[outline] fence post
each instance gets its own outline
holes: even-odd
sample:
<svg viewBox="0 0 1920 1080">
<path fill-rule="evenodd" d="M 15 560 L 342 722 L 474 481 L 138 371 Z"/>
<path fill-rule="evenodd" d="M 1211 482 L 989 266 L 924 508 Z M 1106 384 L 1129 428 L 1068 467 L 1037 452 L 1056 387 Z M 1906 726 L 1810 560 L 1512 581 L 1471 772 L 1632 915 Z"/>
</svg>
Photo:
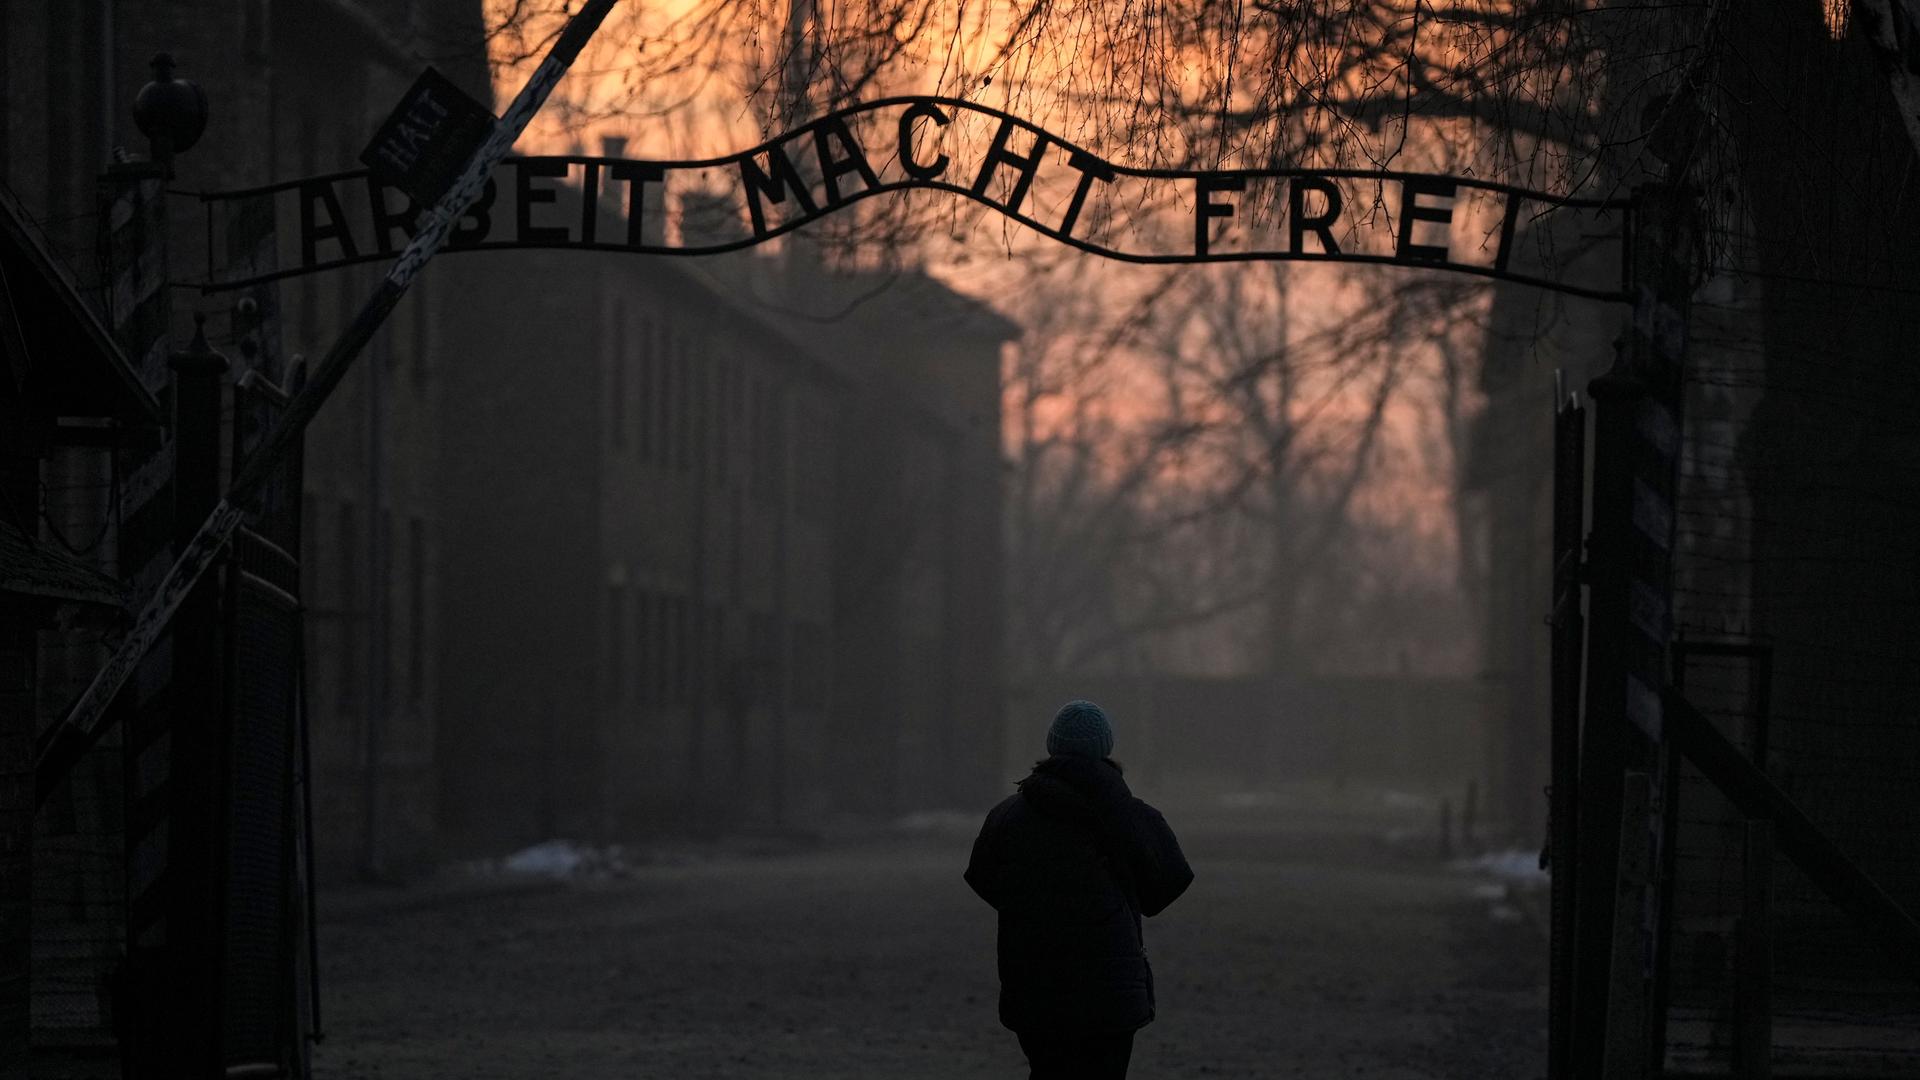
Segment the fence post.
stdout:
<svg viewBox="0 0 1920 1080">
<path fill-rule="evenodd" d="M 1628 770 L 1645 772 L 1654 791 L 1663 791 L 1667 758 L 1660 694 L 1667 680 L 1666 653 L 1671 633 L 1671 575 L 1688 296 L 1693 282 L 1693 196 L 1687 188 L 1650 186 L 1636 192 L 1634 225 L 1629 246 L 1636 296 L 1631 325 L 1611 369 L 1588 386 L 1596 405 L 1591 531 L 1588 550 L 1589 620 L 1585 716 L 1581 734 L 1579 867 L 1575 909 L 1576 966 L 1572 1057 L 1576 1076 L 1598 1080 L 1606 1050 L 1629 1038 L 1651 1043 L 1646 998 L 1652 986 L 1650 957 L 1637 981 L 1618 979 L 1610 959 L 1619 955 L 1627 922 L 1616 917 L 1627 815 L 1621 799 Z M 1659 907 L 1643 890 L 1664 887 L 1649 876 L 1636 893 L 1634 939 L 1654 932 Z M 1640 1055 L 1638 1072 L 1605 1072 L 1606 1080 L 1631 1080 L 1661 1058 L 1659 1051 Z M 1646 825 L 1658 835 L 1664 810 L 1649 793 Z M 1640 1024 L 1632 1034 L 1609 1029 L 1621 1021 Z"/>
<path fill-rule="evenodd" d="M 1550 869 L 1549 998 L 1549 1080 L 1570 1080 L 1576 955 L 1574 944 L 1579 822 L 1579 717 L 1585 623 L 1582 611 L 1581 535 L 1585 527 L 1586 410 L 1556 376 L 1553 502 L 1553 600 L 1550 647 L 1551 716 L 1548 860 Z"/>
</svg>

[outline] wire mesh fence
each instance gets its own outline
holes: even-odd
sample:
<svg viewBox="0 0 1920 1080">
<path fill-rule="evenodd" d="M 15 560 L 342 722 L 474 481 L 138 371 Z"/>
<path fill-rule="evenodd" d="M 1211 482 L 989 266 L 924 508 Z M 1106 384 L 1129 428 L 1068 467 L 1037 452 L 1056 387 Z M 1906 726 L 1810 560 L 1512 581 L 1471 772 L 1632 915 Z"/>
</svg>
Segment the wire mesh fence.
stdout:
<svg viewBox="0 0 1920 1080">
<path fill-rule="evenodd" d="M 35 1077 L 119 1076 L 115 1002 L 125 954 L 126 900 L 125 884 L 124 769 L 121 739 L 111 735 L 92 749 L 43 806 L 35 822 L 31 915 L 33 931 L 30 963 L 32 1068 Z M 42 672 L 40 721 L 45 724 L 58 715 L 58 706 L 79 690 L 89 667 L 103 655 L 97 631 L 43 631 L 40 643 Z"/>
<path fill-rule="evenodd" d="M 1806 33 L 1806 14 L 1778 10 L 1744 21 L 1737 30 L 1740 63 L 1722 76 L 1730 95 L 1720 133 L 1745 169 L 1714 211 L 1720 270 L 1695 299 L 1675 562 L 1676 636 L 1672 675 L 1687 697 L 1843 854 L 1909 913 L 1920 911 L 1920 849 L 1908 824 L 1920 815 L 1920 598 L 1912 537 L 1920 533 L 1920 376 L 1907 361 L 1920 330 L 1920 265 L 1907 238 L 1920 226 L 1920 207 L 1906 179 L 1915 160 L 1881 76 L 1854 40 Z M 1920 1075 L 1920 973 L 1901 971 L 1890 949 L 1784 855 L 1754 849 L 1748 819 L 1690 764 L 1680 764 L 1671 790 L 1679 811 L 1668 857 L 1672 910 L 1665 1024 L 1667 1067 L 1678 1075 L 1735 1075 L 1756 1065 L 1741 1056 L 1763 1052 L 1774 1076 L 1869 1077 Z M 1763 994 L 1753 994 L 1755 972 L 1764 970 Z"/>
</svg>

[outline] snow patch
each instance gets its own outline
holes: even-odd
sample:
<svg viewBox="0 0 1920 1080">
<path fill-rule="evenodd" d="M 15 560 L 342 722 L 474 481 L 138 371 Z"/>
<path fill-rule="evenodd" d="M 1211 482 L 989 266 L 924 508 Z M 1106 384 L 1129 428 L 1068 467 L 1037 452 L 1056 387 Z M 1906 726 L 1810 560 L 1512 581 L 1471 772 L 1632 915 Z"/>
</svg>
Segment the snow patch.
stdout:
<svg viewBox="0 0 1920 1080">
<path fill-rule="evenodd" d="M 1437 801 L 1426 796 L 1388 789 L 1381 792 L 1381 804 L 1387 808 L 1399 810 L 1431 810 L 1437 808 Z"/>
<path fill-rule="evenodd" d="M 617 844 L 601 846 L 586 845 L 570 840 L 556 838 L 539 843 L 497 859 L 484 859 L 465 864 L 464 869 L 471 876 L 491 876 L 505 874 L 550 878 L 556 880 L 599 880 L 630 877 L 642 866 L 667 860 L 657 853 L 638 851 Z"/>
<path fill-rule="evenodd" d="M 521 850 L 502 860 L 502 868 L 510 872 L 565 878 L 571 876 L 585 864 L 587 855 L 570 841 L 555 838 Z"/>
<path fill-rule="evenodd" d="M 898 832 L 921 835 L 970 836 L 978 831 L 979 816 L 948 810 L 914 812 L 895 819 L 892 823 L 893 829 Z"/>
<path fill-rule="evenodd" d="M 1515 849 L 1491 852 L 1467 859 L 1456 860 L 1450 865 L 1454 870 L 1476 873 L 1521 886 L 1536 885 L 1544 886 L 1550 879 L 1548 872 L 1540 868 L 1538 852 Z"/>
</svg>

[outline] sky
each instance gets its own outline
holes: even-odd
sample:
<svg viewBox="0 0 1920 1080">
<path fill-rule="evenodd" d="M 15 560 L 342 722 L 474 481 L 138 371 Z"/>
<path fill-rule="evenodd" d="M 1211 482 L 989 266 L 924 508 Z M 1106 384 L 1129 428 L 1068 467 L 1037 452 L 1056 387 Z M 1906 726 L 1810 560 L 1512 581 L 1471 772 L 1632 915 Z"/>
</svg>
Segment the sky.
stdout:
<svg viewBox="0 0 1920 1080">
<path fill-rule="evenodd" d="M 781 119 L 751 104 L 739 72 L 713 73 L 678 64 L 665 40 L 686 40 L 690 0 L 620 5 L 556 95 L 560 100 L 535 121 L 516 149 L 521 153 L 601 152 L 606 137 L 625 140 L 621 156 L 659 160 L 714 156 L 740 151 L 785 128 Z M 938 209 L 911 258 L 951 286 L 1030 323 L 1031 304 L 1057 302 L 1061 291 L 1105 298 L 1090 307 L 1084 331 L 1092 339 L 1131 314 L 1165 279 L 1158 271 L 1098 260 L 1059 245 L 961 199 L 940 195 L 952 204 Z M 1085 83 L 1087 57 L 1024 54 L 994 63 L 1012 23 L 1003 5 L 933 5 L 954 21 L 910 37 L 892 93 L 946 92 L 1001 106 L 1067 139 L 1099 137 L 1056 90 Z M 1431 383 L 1410 378 L 1385 411 L 1380 462 L 1355 499 L 1352 512 L 1379 531 L 1399 536 L 1396 571 L 1442 588 L 1452 585 L 1457 549 L 1450 446 Z M 1359 317 L 1399 289 L 1402 276 L 1423 273 L 1396 268 L 1296 265 L 1290 274 L 1283 334 L 1303 340 L 1334 335 L 1339 324 Z M 1165 398 L 1149 374 L 1158 360 L 1137 347 L 1116 361 L 1119 371 L 1101 405 L 1104 417 L 1122 426 L 1151 424 L 1163 411 Z M 748 18 L 691 47 L 701 55 L 761 61 L 785 47 L 774 12 L 786 4 L 771 2 L 760 20 Z M 517 90 L 532 62 L 512 59 L 540 39 L 535 33 L 495 39 L 496 97 L 503 102 Z M 1078 176 L 1058 150 L 1036 184 L 1029 204 L 1052 212 L 1064 205 Z M 1187 243 L 1193 207 L 1183 191 L 1137 217 L 1149 232 L 1163 230 Z M 956 123 L 922 157 L 948 149 L 956 159 L 978 158 L 991 126 Z M 1330 395 L 1306 394 L 1325 418 L 1358 417 L 1370 404 L 1363 385 Z M 1086 148 L 1113 161 L 1147 164 L 1155 151 L 1137 146 L 1089 143 Z M 1472 658 L 1459 651 L 1432 662 L 1450 668 L 1469 667 Z M 495 21 L 512 8 L 512 0 L 488 0 Z M 861 204 L 861 212 L 885 212 L 888 195 Z M 1424 156 L 1415 144 L 1401 167 L 1416 167 Z M 890 149 L 874 154 L 883 173 Z"/>
</svg>

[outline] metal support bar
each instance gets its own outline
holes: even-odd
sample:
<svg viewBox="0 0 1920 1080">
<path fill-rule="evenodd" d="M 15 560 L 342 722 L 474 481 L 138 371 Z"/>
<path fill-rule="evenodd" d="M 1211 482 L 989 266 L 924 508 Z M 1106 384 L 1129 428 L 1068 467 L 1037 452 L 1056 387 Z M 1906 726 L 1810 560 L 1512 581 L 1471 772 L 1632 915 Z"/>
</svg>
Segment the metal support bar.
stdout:
<svg viewBox="0 0 1920 1080">
<path fill-rule="evenodd" d="M 590 0 L 570 22 L 451 188 L 420 220 L 416 234 L 315 370 L 310 383 L 300 391 L 178 557 L 125 638 L 61 722 L 51 727 L 35 749 L 36 801 L 42 800 L 100 736 L 110 702 L 171 620 L 177 608 L 255 506 L 264 488 L 359 354 L 430 259 L 442 248 L 457 220 L 482 191 L 490 172 L 502 159 L 617 0 Z"/>
<path fill-rule="evenodd" d="M 257 369 L 247 371 L 235 383 L 238 389 L 260 394 L 279 408 L 284 408 L 291 403 L 292 396 Z"/>
<path fill-rule="evenodd" d="M 1582 609 L 1581 539 L 1585 526 L 1585 464 L 1586 412 L 1575 395 L 1567 395 L 1556 376 L 1553 540 L 1554 568 L 1550 652 L 1551 713 L 1548 864 L 1551 869 L 1549 931 L 1549 1077 L 1553 1080 L 1570 1080 L 1576 955 L 1574 945 L 1579 823 L 1579 725 L 1585 625 Z"/>
<path fill-rule="evenodd" d="M 1651 1027 L 1653 1047 L 1660 1051 L 1666 1043 L 1668 1005 L 1671 999 L 1672 974 L 1673 912 L 1678 885 L 1678 850 L 1682 769 L 1678 752 L 1670 749 L 1664 784 L 1662 837 L 1659 852 L 1660 909 L 1655 947 Z M 1684 695 L 1692 659 L 1701 656 L 1744 660 L 1750 664 L 1750 744 L 1754 763 L 1764 773 L 1766 769 L 1772 654 L 1772 644 L 1750 641 L 1702 641 L 1681 639 L 1671 645 L 1672 688 Z"/>
<path fill-rule="evenodd" d="M 1776 846 L 1805 873 L 1812 883 L 1876 935 L 1889 956 L 1905 974 L 1920 982 L 1920 924 L 1835 845 L 1778 786 L 1752 763 L 1680 694 L 1669 689 L 1663 696 L 1669 732 L 1679 750 L 1747 817 L 1772 822 Z"/>
</svg>

